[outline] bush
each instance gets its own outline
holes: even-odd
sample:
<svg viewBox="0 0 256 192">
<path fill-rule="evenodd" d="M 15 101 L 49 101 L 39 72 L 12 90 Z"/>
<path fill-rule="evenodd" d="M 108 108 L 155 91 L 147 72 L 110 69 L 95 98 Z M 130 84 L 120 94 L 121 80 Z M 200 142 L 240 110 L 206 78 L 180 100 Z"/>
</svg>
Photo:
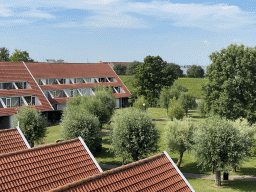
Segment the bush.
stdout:
<svg viewBox="0 0 256 192">
<path fill-rule="evenodd" d="M 146 110 L 147 109 L 149 105 L 147 101 L 144 96 L 140 96 L 140 98 L 139 96 L 133 105 L 133 107 L 143 110 Z M 142 105 L 145 104 L 145 106 Z"/>
<path fill-rule="evenodd" d="M 99 151 L 99 146 L 97 146 L 99 138 L 100 128 L 100 123 L 97 117 L 92 114 L 85 109 L 81 108 L 81 106 L 75 106 L 71 107 L 66 107 L 64 110 L 63 116 L 61 124 L 61 130 L 63 139 L 67 140 L 76 138 L 79 136 L 81 136 L 88 147 L 92 153 L 95 153 L 98 149 Z"/>
<path fill-rule="evenodd" d="M 115 113 L 114 118 L 114 122 L 113 129 L 111 133 L 110 138 L 112 149 L 111 149 L 115 154 L 116 157 L 122 157 L 124 162 L 131 158 L 135 161 L 145 157 L 153 152 L 156 152 L 158 148 L 159 134 L 158 130 L 155 128 L 155 124 L 152 123 L 152 119 L 150 117 L 147 113 L 135 108 L 131 107 L 123 109 L 120 113 Z"/>
<path fill-rule="evenodd" d="M 181 119 L 182 119 L 184 115 L 184 109 L 182 105 L 175 99 L 177 98 L 172 99 L 170 100 L 168 117 L 172 120 L 174 119 L 172 118 Z"/>
<path fill-rule="evenodd" d="M 202 99 L 198 102 L 197 106 L 198 104 L 197 109 L 198 114 L 202 117 L 204 117 L 208 114 L 207 113 L 205 109 L 205 103 L 203 99 Z"/>
<path fill-rule="evenodd" d="M 38 113 L 34 107 L 27 107 L 24 105 L 23 104 L 22 108 L 18 109 L 18 113 L 15 116 L 15 126 L 17 126 L 19 121 L 19 126 L 22 131 L 24 135 L 31 147 L 34 147 L 34 144 L 40 144 L 42 143 L 47 131 L 47 125 L 45 117 L 39 111 Z"/>
<path fill-rule="evenodd" d="M 191 109 L 197 106 L 196 105 L 195 97 L 191 94 L 187 92 L 182 92 L 180 95 L 178 100 L 184 108 L 186 115 L 186 117 L 188 113 L 188 109 Z"/>
<path fill-rule="evenodd" d="M 180 156 L 177 163 L 177 166 L 180 167 L 183 155 L 186 150 L 190 150 L 191 147 L 193 143 L 193 133 L 195 128 L 192 122 L 188 119 L 181 121 L 174 119 L 174 121 L 168 123 L 165 127 L 165 138 L 167 145 L 168 148 L 173 152 L 178 152 Z"/>
</svg>

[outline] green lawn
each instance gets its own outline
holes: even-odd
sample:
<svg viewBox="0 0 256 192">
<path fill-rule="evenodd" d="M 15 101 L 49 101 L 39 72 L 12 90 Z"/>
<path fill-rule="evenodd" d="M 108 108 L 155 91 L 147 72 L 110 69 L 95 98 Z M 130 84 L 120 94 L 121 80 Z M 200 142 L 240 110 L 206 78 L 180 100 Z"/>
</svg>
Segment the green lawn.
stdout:
<svg viewBox="0 0 256 192">
<path fill-rule="evenodd" d="M 46 139 L 45 137 L 44 143 L 54 143 L 56 140 L 61 139 L 61 126 L 59 125 L 55 125 L 57 126 L 51 126 L 47 128 L 47 132 Z"/>
</svg>

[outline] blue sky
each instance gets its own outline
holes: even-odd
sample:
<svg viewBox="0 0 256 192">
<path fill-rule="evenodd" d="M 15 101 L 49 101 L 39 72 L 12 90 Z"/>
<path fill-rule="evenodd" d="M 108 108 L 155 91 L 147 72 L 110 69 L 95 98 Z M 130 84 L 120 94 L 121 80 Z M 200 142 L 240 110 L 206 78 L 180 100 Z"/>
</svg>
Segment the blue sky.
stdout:
<svg viewBox="0 0 256 192">
<path fill-rule="evenodd" d="M 105 61 L 117 61 L 130 62 L 135 60 L 142 61 L 148 55 L 161 56 L 163 60 L 181 65 L 210 65 L 209 55 L 213 52 L 219 51 L 233 43 L 256 47 L 256 0 L 230 1 L 160 1 L 98 0 L 33 0 L 2 0 L 0 4 L 0 47 L 7 47 L 12 54 L 16 48 L 30 52 L 30 57 L 37 61 L 42 61 L 46 59 L 63 59 L 67 62 L 96 62 L 100 60 Z"/>
</svg>

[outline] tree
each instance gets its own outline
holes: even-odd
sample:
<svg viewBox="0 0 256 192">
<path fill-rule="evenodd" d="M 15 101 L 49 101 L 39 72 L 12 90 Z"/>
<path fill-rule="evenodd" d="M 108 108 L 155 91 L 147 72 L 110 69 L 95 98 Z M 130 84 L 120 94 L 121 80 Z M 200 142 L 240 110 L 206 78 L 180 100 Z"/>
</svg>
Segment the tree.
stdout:
<svg viewBox="0 0 256 192">
<path fill-rule="evenodd" d="M 174 98 L 170 100 L 169 107 L 168 112 L 169 110 L 168 116 L 171 120 L 172 122 L 174 118 L 177 119 L 182 119 L 184 115 L 184 109 L 182 105 L 177 101 L 175 97 Z"/>
<path fill-rule="evenodd" d="M 148 103 L 144 96 L 140 96 L 140 98 L 139 96 L 133 105 L 133 107 L 146 111 L 146 110 L 148 107 Z"/>
<path fill-rule="evenodd" d="M 111 133 L 110 138 L 112 149 L 116 156 L 117 157 L 122 157 L 124 162 L 130 158 L 136 161 L 144 157 L 153 152 L 156 152 L 158 148 L 159 134 L 158 130 L 155 128 L 155 124 L 152 123 L 152 120 L 147 113 L 135 108 L 131 107 L 123 109 L 120 113 L 115 113 L 114 118 L 114 122 L 113 129 Z"/>
<path fill-rule="evenodd" d="M 9 51 L 7 48 L 3 47 L 1 48 L 0 49 L 0 61 L 9 61 L 10 58 Z"/>
<path fill-rule="evenodd" d="M 197 112 L 201 117 L 205 117 L 207 113 L 206 114 L 205 105 L 204 99 L 202 99 L 198 102 L 197 107 Z"/>
<path fill-rule="evenodd" d="M 178 102 L 180 102 L 183 107 L 184 107 L 186 115 L 186 117 L 188 113 L 188 109 L 192 109 L 192 108 L 196 107 L 196 103 L 195 98 L 191 93 L 186 92 L 182 92 L 179 97 Z"/>
<path fill-rule="evenodd" d="M 76 138 L 79 136 L 81 136 L 92 153 L 94 153 L 99 150 L 96 149 L 98 145 L 100 129 L 100 123 L 97 117 L 92 114 L 84 108 L 80 106 L 76 106 L 68 105 L 64 110 L 61 125 L 61 131 L 63 139 L 69 140 L 70 139 Z"/>
<path fill-rule="evenodd" d="M 19 61 L 28 62 L 34 62 L 34 60 L 32 59 L 30 59 L 29 54 L 27 51 L 23 51 L 16 49 L 15 50 L 15 51 L 10 58 L 10 61 L 15 62 Z"/>
<path fill-rule="evenodd" d="M 113 68 L 113 69 L 116 73 L 118 75 L 125 75 L 127 67 L 126 65 L 119 64 L 115 64 Z"/>
<path fill-rule="evenodd" d="M 135 81 L 136 81 L 135 85 L 138 91 L 138 95 L 144 95 L 147 99 L 151 105 L 155 104 L 156 100 L 158 97 L 162 88 L 165 86 L 171 86 L 173 83 L 176 77 L 173 70 L 172 71 L 171 67 L 167 67 L 167 63 L 159 56 L 148 56 L 144 58 L 144 62 L 136 68 L 137 72 L 135 76 Z"/>
<path fill-rule="evenodd" d="M 241 132 L 238 128 L 240 126 L 235 126 L 224 118 L 222 118 L 219 116 L 212 116 L 207 119 L 198 125 L 198 129 L 196 131 L 194 135 L 194 143 L 195 143 L 192 147 L 192 151 L 197 162 L 204 168 L 209 167 L 213 167 L 213 170 L 216 170 L 216 179 L 215 183 L 219 186 L 221 185 L 221 171 L 229 172 L 235 164 L 238 165 L 248 156 L 251 145 L 251 141 L 253 136 L 250 129 L 244 129 L 244 131 L 251 139 L 244 138 L 245 134 Z M 255 130 L 255 126 L 253 129 Z"/>
<path fill-rule="evenodd" d="M 169 89 L 166 87 L 165 87 L 161 90 L 159 98 L 160 107 L 165 108 L 167 111 L 167 115 L 168 113 L 168 111 L 170 99 L 174 98 L 171 96 L 170 89 Z"/>
<path fill-rule="evenodd" d="M 182 78 L 183 76 L 183 71 L 181 69 L 180 65 L 173 63 L 168 63 L 168 65 L 170 65 L 172 69 L 175 73 L 177 77 L 178 78 Z"/>
<path fill-rule="evenodd" d="M 223 49 L 219 52 L 214 52 L 209 56 L 212 62 L 212 64 L 207 67 L 207 71 L 206 76 L 209 81 L 203 87 L 203 98 L 205 102 L 205 108 L 208 114 L 211 112 L 215 114 L 226 117 L 227 119 L 234 120 L 240 117 L 240 116 L 249 120 L 250 124 L 256 122 L 256 107 L 255 103 L 256 95 L 256 88 L 255 90 L 256 82 L 256 48 L 244 48 L 244 44 L 239 46 L 232 44 L 225 49 Z"/>
<path fill-rule="evenodd" d="M 47 124 L 44 116 L 39 112 L 38 113 L 34 107 L 28 107 L 24 105 L 22 107 L 18 109 L 18 113 L 16 114 L 15 115 L 15 126 L 17 126 L 19 121 L 19 126 L 21 129 L 24 135 L 31 147 L 34 147 L 35 142 L 37 144 L 43 143 L 42 142 L 43 140 L 46 135 L 47 129 Z"/>
<path fill-rule="evenodd" d="M 202 67 L 200 66 L 192 65 L 187 71 L 187 77 L 192 78 L 203 78 L 204 76 L 204 71 Z"/>
<path fill-rule="evenodd" d="M 193 143 L 193 134 L 195 127 L 191 121 L 187 119 L 182 121 L 175 119 L 172 121 L 168 122 L 166 126 L 165 127 L 165 138 L 167 145 L 168 149 L 169 147 L 172 152 L 178 152 L 180 156 L 179 157 L 177 164 L 177 167 L 180 167 L 182 160 L 183 155 L 186 150 L 190 150 Z"/>
<path fill-rule="evenodd" d="M 179 97 L 182 91 L 183 92 L 188 92 L 188 89 L 179 84 L 177 84 L 176 82 L 171 86 L 170 90 L 170 94 L 171 98 L 176 97 L 174 98 L 179 99 Z"/>
<path fill-rule="evenodd" d="M 142 62 L 136 61 L 137 60 L 133 61 L 127 68 L 126 71 L 126 75 L 135 75 L 137 71 L 136 67 L 137 69 L 137 65 L 138 66 L 142 64 Z"/>
</svg>

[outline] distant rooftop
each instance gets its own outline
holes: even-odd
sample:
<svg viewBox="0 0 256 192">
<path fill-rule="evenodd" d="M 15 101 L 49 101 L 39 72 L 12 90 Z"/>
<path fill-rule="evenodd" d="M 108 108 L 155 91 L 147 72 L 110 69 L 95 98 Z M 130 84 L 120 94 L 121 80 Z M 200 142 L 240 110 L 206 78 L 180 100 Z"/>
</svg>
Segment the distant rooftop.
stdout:
<svg viewBox="0 0 256 192">
<path fill-rule="evenodd" d="M 56 61 L 55 59 L 47 59 L 45 60 L 49 63 L 63 63 L 65 61 L 61 59 L 60 59 Z"/>
</svg>

